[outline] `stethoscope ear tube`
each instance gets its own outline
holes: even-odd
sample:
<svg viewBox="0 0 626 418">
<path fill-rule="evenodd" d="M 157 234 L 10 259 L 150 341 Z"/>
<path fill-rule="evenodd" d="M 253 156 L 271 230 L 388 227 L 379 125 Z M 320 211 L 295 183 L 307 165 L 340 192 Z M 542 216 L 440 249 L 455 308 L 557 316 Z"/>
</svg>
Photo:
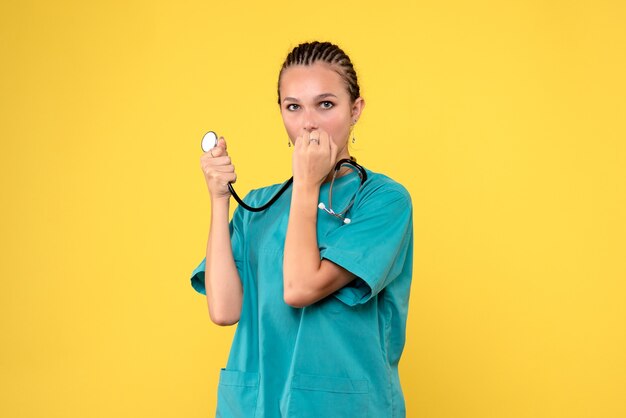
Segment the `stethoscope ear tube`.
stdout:
<svg viewBox="0 0 626 418">
<path fill-rule="evenodd" d="M 357 160 L 353 156 L 348 159 L 342 159 L 337 162 L 334 169 L 335 173 L 339 172 L 343 164 L 347 164 L 351 165 L 356 168 L 359 175 L 361 179 L 361 185 L 367 181 L 367 173 L 365 169 L 355 161 Z"/>
</svg>

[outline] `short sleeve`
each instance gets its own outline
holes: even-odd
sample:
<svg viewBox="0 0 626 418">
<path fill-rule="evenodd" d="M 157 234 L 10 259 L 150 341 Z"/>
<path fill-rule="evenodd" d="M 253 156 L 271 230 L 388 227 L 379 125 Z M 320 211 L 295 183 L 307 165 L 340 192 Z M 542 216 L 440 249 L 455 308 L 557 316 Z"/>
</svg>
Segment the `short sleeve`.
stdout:
<svg viewBox="0 0 626 418">
<path fill-rule="evenodd" d="M 233 255 L 236 265 L 239 271 L 242 262 L 244 251 L 243 247 L 244 243 L 242 230 L 243 226 L 243 209 L 238 206 L 235 210 L 233 216 L 229 224 L 229 228 Z M 194 290 L 202 294 L 206 294 L 205 283 L 206 258 L 204 258 L 198 266 L 193 271 L 191 275 L 191 284 Z"/>
<path fill-rule="evenodd" d="M 409 194 L 403 187 L 396 183 L 394 187 L 381 187 L 369 194 L 350 213 L 351 223 L 343 225 L 330 233 L 324 240 L 324 244 L 320 249 L 320 256 L 355 274 L 358 278 L 348 285 L 336 292 L 334 296 L 346 304 L 352 306 L 365 303 L 382 290 L 405 270 L 405 263 L 411 259 L 410 248 L 412 241 L 412 206 Z"/>
</svg>

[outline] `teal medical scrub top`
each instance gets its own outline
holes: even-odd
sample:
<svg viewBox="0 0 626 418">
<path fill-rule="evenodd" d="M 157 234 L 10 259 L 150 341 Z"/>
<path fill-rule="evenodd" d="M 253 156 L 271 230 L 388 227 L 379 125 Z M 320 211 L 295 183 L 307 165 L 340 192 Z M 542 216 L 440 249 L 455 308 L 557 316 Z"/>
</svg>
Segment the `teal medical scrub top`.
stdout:
<svg viewBox="0 0 626 418">
<path fill-rule="evenodd" d="M 317 235 L 321 258 L 331 261 L 354 273 L 358 278 L 333 294 L 307 307 L 293 308 L 285 303 L 283 297 L 283 253 L 291 199 L 291 187 L 265 212 L 255 213 L 237 207 L 230 224 L 233 253 L 243 287 L 243 305 L 226 368 L 221 370 L 218 391 L 217 416 L 226 418 L 279 417 L 307 418 L 405 417 L 405 405 L 398 374 L 398 364 L 405 342 L 405 333 L 412 269 L 413 228 L 411 199 L 405 188 L 386 176 L 367 170 L 368 179 L 358 193 L 348 216 L 352 221 L 347 224 L 322 210 L 318 210 Z M 358 189 L 360 181 L 356 172 L 336 179 L 333 189 L 333 209 L 341 210 Z M 251 206 L 260 206 L 274 196 L 280 184 L 251 191 L 244 200 Z M 205 260 L 192 273 L 191 283 L 196 291 L 205 294 L 204 278 Z M 328 205 L 329 183 L 321 186 L 320 201 Z"/>
</svg>

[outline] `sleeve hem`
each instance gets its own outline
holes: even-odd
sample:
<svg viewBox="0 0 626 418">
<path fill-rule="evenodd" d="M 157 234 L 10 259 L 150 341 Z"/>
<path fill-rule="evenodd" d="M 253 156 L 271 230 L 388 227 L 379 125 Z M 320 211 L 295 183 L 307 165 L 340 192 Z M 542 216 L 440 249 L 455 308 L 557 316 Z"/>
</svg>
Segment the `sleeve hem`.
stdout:
<svg viewBox="0 0 626 418">
<path fill-rule="evenodd" d="M 191 277 L 191 285 L 195 291 L 196 291 L 201 294 L 206 295 L 206 291 L 204 282 L 202 281 L 201 274 L 199 273 Z"/>
<path fill-rule="evenodd" d="M 203 259 L 201 263 L 196 268 L 192 273 L 191 278 L 191 285 L 197 292 L 206 296 L 206 292 L 204 280 L 204 274 L 206 266 L 205 263 L 205 259 Z"/>
<path fill-rule="evenodd" d="M 375 288 L 372 284 L 374 281 L 368 274 L 367 270 L 362 266 L 348 258 L 344 258 L 340 252 L 336 252 L 329 248 L 322 252 L 321 257 L 334 263 L 349 271 L 357 276 L 356 283 L 349 284 L 340 289 L 333 294 L 337 299 L 349 306 L 355 306 L 359 304 L 363 304 L 370 300 L 373 295 L 377 293 Z"/>
</svg>

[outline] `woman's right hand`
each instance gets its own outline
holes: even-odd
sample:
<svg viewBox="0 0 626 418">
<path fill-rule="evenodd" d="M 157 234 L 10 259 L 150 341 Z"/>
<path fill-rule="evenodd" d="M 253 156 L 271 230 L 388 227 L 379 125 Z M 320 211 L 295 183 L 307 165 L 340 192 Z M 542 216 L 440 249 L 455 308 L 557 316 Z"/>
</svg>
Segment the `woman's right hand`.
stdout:
<svg viewBox="0 0 626 418">
<path fill-rule="evenodd" d="M 208 189 L 212 199 L 229 199 L 231 194 L 228 188 L 228 183 L 236 183 L 236 175 L 234 167 L 229 156 L 228 156 L 226 143 L 223 137 L 220 137 L 216 146 L 208 152 L 204 153 L 200 160 L 202 169 Z"/>
</svg>

